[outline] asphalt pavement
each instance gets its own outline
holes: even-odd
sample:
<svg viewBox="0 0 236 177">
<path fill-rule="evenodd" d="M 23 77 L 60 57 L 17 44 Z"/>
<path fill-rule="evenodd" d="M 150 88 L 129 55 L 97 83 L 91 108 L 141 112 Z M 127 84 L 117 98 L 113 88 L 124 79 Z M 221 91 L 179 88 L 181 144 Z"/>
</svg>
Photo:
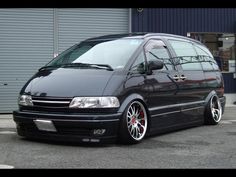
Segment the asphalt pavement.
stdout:
<svg viewBox="0 0 236 177">
<path fill-rule="evenodd" d="M 205 168 L 222 169 L 236 168 L 236 107 L 227 107 L 220 123 L 215 126 L 207 126 L 205 125 L 155 136 L 144 139 L 140 144 L 132 145 L 109 144 L 96 146 L 92 145 L 71 144 L 47 142 L 42 142 L 27 140 L 18 136 L 15 131 L 15 125 L 12 119 L 12 115 L 1 115 L 0 122 L 0 168 L 51 168 L 55 169 L 62 168 L 90 168 L 88 169 L 109 168 L 133 168 L 176 169 L 176 168 L 185 169 Z"/>
</svg>

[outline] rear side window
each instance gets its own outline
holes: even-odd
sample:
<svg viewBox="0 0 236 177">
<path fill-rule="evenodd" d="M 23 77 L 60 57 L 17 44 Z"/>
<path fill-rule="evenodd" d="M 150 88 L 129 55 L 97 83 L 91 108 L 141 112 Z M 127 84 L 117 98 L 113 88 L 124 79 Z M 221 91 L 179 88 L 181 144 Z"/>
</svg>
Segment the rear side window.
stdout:
<svg viewBox="0 0 236 177">
<path fill-rule="evenodd" d="M 201 45 L 197 44 L 194 44 L 195 49 L 199 56 L 199 59 L 201 62 L 202 67 L 204 71 L 208 71 L 219 70 L 219 68 L 217 64 L 209 50 L 205 47 Z"/>
<path fill-rule="evenodd" d="M 201 62 L 202 67 L 204 71 L 212 71 L 213 69 L 212 63 L 211 62 L 210 57 L 208 53 L 209 52 L 207 52 L 199 45 L 194 44 L 194 47 L 196 51 L 199 56 L 199 59 Z"/>
<path fill-rule="evenodd" d="M 169 40 L 169 41 L 177 56 L 177 59 L 178 61 L 181 65 L 183 70 L 202 70 L 201 64 L 200 63 L 196 52 L 192 44 L 192 43 L 184 41 L 173 40 Z"/>
<path fill-rule="evenodd" d="M 197 44 L 194 44 L 196 50 L 199 55 L 206 55 L 212 58 L 213 58 L 213 55 L 211 53 L 205 46 Z"/>
</svg>

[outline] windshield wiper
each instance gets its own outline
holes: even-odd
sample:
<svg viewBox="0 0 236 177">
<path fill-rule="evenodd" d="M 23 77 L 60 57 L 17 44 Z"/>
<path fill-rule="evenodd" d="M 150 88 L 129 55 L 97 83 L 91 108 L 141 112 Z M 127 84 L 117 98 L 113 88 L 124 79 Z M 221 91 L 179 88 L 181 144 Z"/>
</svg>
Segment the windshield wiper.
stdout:
<svg viewBox="0 0 236 177">
<path fill-rule="evenodd" d="M 97 64 L 83 63 L 70 63 L 66 64 L 63 64 L 62 67 L 75 67 L 80 66 L 85 67 L 83 66 L 87 67 L 91 67 L 99 69 L 105 69 L 111 71 L 113 71 L 113 69 L 110 65 L 104 64 Z"/>
<path fill-rule="evenodd" d="M 42 69 L 52 68 L 67 67 L 91 67 L 99 69 L 105 69 L 111 71 L 113 71 L 113 69 L 110 65 L 102 64 L 98 64 L 82 63 L 67 63 L 65 64 L 57 65 L 45 66 L 40 68 L 39 71 L 44 70 Z"/>
<path fill-rule="evenodd" d="M 89 64 L 90 66 L 95 67 L 101 69 L 106 69 L 110 71 L 113 71 L 113 69 L 110 65 L 104 64 Z"/>
<path fill-rule="evenodd" d="M 53 66 L 44 66 L 38 69 L 38 71 L 39 71 L 49 68 L 56 68 L 61 66 L 57 65 L 53 65 L 55 66 L 51 65 Z"/>
<path fill-rule="evenodd" d="M 52 65 L 44 66 L 39 69 L 39 71 L 50 68 L 58 68 L 66 66 L 71 66 L 69 67 L 73 66 L 77 66 L 75 67 L 83 65 L 83 63 L 68 63 L 66 64 L 56 65 Z M 87 67 L 87 64 L 86 65 Z"/>
</svg>

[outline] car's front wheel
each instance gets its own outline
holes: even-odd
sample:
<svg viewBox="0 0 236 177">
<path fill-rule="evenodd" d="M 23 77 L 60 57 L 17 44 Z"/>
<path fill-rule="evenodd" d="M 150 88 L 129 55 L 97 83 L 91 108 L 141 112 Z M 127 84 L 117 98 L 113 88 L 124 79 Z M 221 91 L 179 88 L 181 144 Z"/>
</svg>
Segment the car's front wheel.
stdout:
<svg viewBox="0 0 236 177">
<path fill-rule="evenodd" d="M 148 125 L 148 116 L 145 108 L 143 104 L 139 101 L 135 100 L 136 101 L 132 101 L 126 108 L 122 118 L 121 123 L 119 137 L 120 142 L 126 144 L 134 144 L 140 142 L 145 136 L 147 131 Z"/>
</svg>

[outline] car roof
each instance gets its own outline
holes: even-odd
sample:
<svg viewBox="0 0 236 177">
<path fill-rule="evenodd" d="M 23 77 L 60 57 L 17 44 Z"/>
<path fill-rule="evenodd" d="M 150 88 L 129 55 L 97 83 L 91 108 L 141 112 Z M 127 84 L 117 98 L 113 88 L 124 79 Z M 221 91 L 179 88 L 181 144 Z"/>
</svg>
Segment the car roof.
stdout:
<svg viewBox="0 0 236 177">
<path fill-rule="evenodd" d="M 187 40 L 198 43 L 199 44 L 203 44 L 199 41 L 188 37 L 177 35 L 165 33 L 157 33 L 139 32 L 133 32 L 135 33 L 131 33 L 115 34 L 107 35 L 96 37 L 90 38 L 84 41 L 99 41 L 103 40 L 107 41 L 108 40 L 113 40 L 123 38 L 138 38 L 143 39 L 153 37 L 170 38 L 176 38 L 180 39 Z"/>
</svg>

